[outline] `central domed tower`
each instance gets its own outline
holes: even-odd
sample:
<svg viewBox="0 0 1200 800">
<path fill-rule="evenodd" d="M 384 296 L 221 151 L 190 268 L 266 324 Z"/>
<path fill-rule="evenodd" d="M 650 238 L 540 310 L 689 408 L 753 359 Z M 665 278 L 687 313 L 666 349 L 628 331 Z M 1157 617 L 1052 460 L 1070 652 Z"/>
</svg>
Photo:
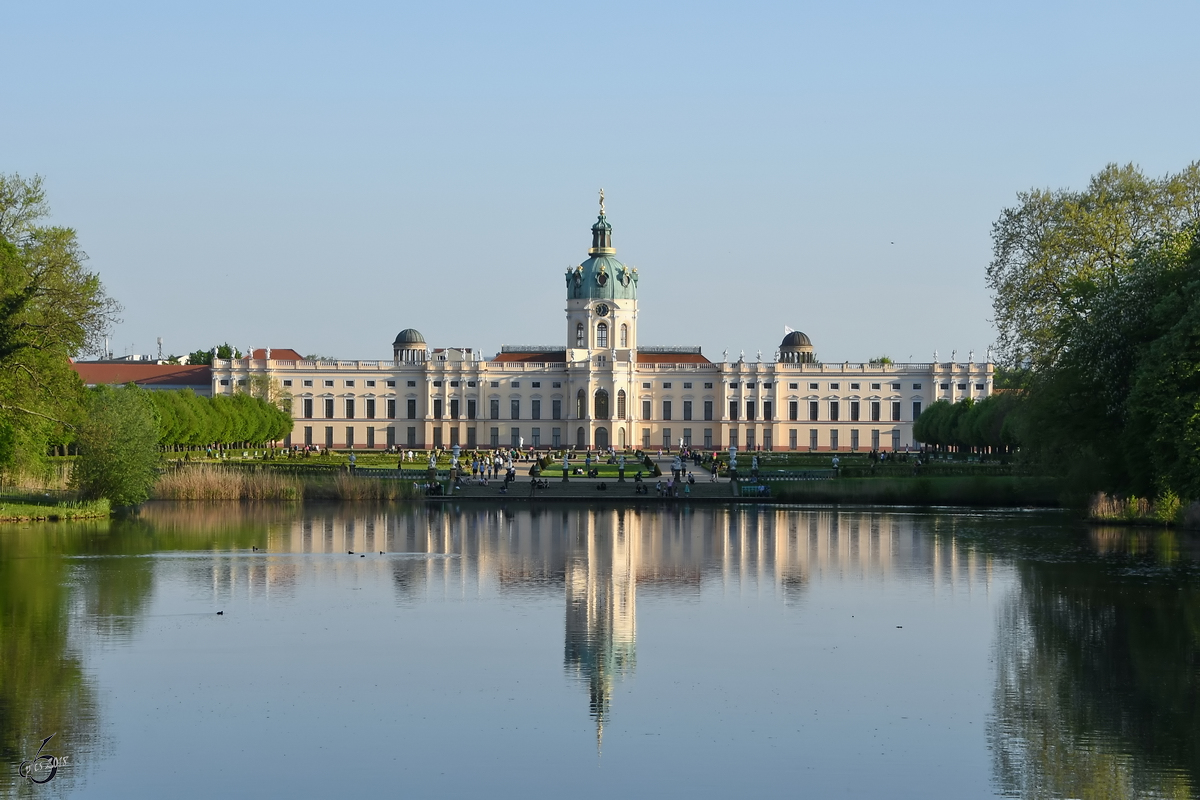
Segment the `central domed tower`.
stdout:
<svg viewBox="0 0 1200 800">
<path fill-rule="evenodd" d="M 612 245 L 612 226 L 606 219 L 603 189 L 600 193 L 600 213 L 592 229 L 592 245 L 588 252 L 589 258 L 566 271 L 567 302 L 567 349 L 593 351 L 636 350 L 636 302 L 638 273 L 615 258 L 615 250 Z"/>
</svg>

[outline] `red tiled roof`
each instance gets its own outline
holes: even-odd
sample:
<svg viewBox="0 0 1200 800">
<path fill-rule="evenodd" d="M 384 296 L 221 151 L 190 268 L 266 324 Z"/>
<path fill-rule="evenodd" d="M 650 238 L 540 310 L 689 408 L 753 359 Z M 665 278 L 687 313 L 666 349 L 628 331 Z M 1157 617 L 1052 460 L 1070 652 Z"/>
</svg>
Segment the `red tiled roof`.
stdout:
<svg viewBox="0 0 1200 800">
<path fill-rule="evenodd" d="M 706 357 L 699 353 L 646 353 L 638 352 L 637 359 L 637 363 L 701 363 L 706 364 L 711 363 Z"/>
<path fill-rule="evenodd" d="M 284 348 L 271 348 L 271 360 L 304 360 L 304 356 L 292 349 Z M 266 358 L 266 348 L 258 348 L 253 351 L 252 358 L 255 360 L 262 360 Z"/>
<path fill-rule="evenodd" d="M 493 357 L 492 362 L 499 363 L 528 362 L 540 362 L 563 363 L 567 360 L 565 350 L 521 353 L 513 352 L 502 352 Z"/>
<path fill-rule="evenodd" d="M 138 363 L 113 363 L 77 362 L 70 365 L 78 373 L 84 384 L 90 386 L 99 384 L 120 385 L 132 382 L 141 385 L 152 385 L 162 387 L 178 386 L 182 388 L 187 387 L 211 387 L 212 381 L 211 367 L 204 365 L 185 366 Z"/>
</svg>

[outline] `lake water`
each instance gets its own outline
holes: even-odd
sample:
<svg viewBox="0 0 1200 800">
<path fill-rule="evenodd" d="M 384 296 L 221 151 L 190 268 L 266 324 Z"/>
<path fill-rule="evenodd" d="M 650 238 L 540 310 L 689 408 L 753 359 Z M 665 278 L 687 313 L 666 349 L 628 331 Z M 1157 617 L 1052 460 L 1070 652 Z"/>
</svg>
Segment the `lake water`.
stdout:
<svg viewBox="0 0 1200 800">
<path fill-rule="evenodd" d="M 392 796 L 397 797 L 778 797 L 1194 797 L 1200 784 L 1200 587 L 1196 542 L 1182 534 L 1087 527 L 1050 513 L 973 513 L 755 507 L 640 508 L 615 506 L 269 507 L 151 503 L 135 521 L 0 527 L 0 747 L 7 762 L 0 794 L 24 797 Z M 42 752 L 64 760 L 53 781 L 33 786 L 16 771 L 52 733 Z"/>
</svg>

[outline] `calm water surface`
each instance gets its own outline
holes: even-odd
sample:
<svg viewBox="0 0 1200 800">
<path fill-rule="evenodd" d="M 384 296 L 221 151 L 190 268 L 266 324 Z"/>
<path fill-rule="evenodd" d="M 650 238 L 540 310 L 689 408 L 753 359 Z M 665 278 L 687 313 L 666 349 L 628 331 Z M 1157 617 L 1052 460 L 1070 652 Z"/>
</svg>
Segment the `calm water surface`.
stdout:
<svg viewBox="0 0 1200 800">
<path fill-rule="evenodd" d="M 1089 528 L 1046 514 L 725 508 L 651 510 L 615 507 L 282 508 L 157 504 L 133 521 L 0 527 L 0 743 L 6 763 L 0 794 L 23 797 L 393 796 L 398 797 L 731 797 L 1191 797 L 1200 783 L 1200 578 L 1195 541 L 1165 533 Z M 16 772 L 51 733 L 44 752 L 67 759 L 51 783 L 34 787 Z"/>
</svg>

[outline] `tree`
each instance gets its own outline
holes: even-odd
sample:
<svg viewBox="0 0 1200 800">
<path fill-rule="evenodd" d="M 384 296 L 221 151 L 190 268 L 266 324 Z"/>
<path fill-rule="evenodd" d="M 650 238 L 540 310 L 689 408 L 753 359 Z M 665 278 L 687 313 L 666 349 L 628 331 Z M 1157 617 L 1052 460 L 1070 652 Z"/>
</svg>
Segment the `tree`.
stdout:
<svg viewBox="0 0 1200 800">
<path fill-rule="evenodd" d="M 122 388 L 99 386 L 89 392 L 86 401 L 87 417 L 79 427 L 77 440 L 79 453 L 72 475 L 73 485 L 85 498 L 106 498 L 115 506 L 137 505 L 147 499 L 157 478 L 159 459 L 159 429 L 153 405 L 146 391 L 131 384 Z"/>
<path fill-rule="evenodd" d="M 1200 162 L 1194 162 L 1179 173 L 1158 179 L 1147 178 L 1136 166 L 1110 164 L 1093 177 L 1084 191 L 1036 189 L 1018 194 L 1019 205 L 1003 210 L 992 231 L 994 257 L 987 271 L 987 285 L 992 290 L 1000 356 L 1009 366 L 1028 361 L 1036 368 L 1055 363 L 1066 347 L 1062 328 L 1087 317 L 1096 302 L 1096 286 L 1119 279 L 1129 271 L 1134 246 L 1179 231 L 1200 218 Z"/>
<path fill-rule="evenodd" d="M 36 224 L 49 213 L 41 178 L 0 174 L 0 432 L 9 445 L 0 449 L 0 468 L 10 471 L 35 467 L 46 453 L 49 442 L 67 439 L 79 412 L 82 385 L 70 366 L 70 359 L 82 354 L 101 351 L 104 334 L 115 321 L 119 306 L 106 295 L 97 275 L 84 269 L 85 256 L 72 229 Z"/>
<path fill-rule="evenodd" d="M 211 365 L 213 361 L 213 349 L 207 350 L 198 350 L 193 352 L 188 355 L 188 361 L 189 365 Z M 241 352 L 227 343 L 215 347 L 216 358 L 221 359 L 240 359 L 243 357 Z"/>
</svg>

